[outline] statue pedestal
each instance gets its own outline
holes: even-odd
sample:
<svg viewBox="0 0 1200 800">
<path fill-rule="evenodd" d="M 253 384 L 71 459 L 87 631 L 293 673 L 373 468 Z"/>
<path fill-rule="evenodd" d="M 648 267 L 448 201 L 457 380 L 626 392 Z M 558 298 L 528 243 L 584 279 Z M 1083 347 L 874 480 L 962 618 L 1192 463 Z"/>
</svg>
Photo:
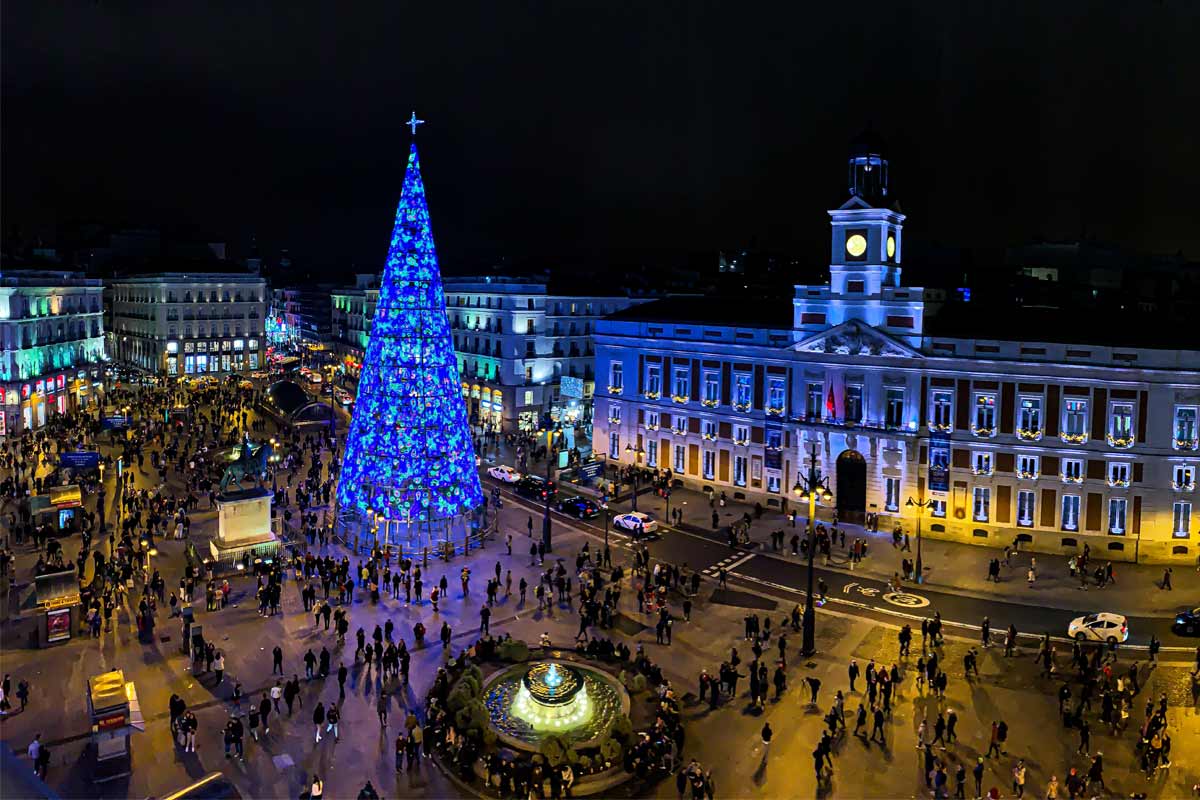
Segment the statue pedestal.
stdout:
<svg viewBox="0 0 1200 800">
<path fill-rule="evenodd" d="M 217 538 L 210 542 L 210 552 L 214 560 L 231 564 L 244 561 L 244 555 L 250 554 L 252 564 L 255 559 L 273 559 L 278 552 L 280 541 L 272 529 L 271 518 L 271 506 L 273 494 L 269 489 L 256 488 L 248 490 L 227 493 L 217 496 L 218 514 L 218 529 Z"/>
</svg>

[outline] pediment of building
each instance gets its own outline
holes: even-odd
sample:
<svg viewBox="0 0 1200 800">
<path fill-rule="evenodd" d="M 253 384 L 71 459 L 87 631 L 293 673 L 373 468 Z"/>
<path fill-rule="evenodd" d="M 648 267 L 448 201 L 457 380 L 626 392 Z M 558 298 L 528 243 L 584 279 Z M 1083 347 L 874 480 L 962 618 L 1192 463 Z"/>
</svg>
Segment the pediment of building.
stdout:
<svg viewBox="0 0 1200 800">
<path fill-rule="evenodd" d="M 923 354 L 908 345 L 877 329 L 859 320 L 850 320 L 832 328 L 815 334 L 797 343 L 792 347 L 798 352 L 843 355 L 909 358 L 921 358 Z"/>
</svg>

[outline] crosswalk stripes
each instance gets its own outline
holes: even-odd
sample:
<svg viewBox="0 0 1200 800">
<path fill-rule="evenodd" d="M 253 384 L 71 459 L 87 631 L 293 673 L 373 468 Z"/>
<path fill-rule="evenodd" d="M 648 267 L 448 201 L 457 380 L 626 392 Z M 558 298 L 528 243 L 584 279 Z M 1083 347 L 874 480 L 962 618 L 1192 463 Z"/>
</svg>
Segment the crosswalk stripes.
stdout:
<svg viewBox="0 0 1200 800">
<path fill-rule="evenodd" d="M 702 573 L 712 577 L 718 576 L 720 572 L 723 568 L 728 572 L 754 558 L 755 554 L 736 553 L 702 570 Z"/>
</svg>

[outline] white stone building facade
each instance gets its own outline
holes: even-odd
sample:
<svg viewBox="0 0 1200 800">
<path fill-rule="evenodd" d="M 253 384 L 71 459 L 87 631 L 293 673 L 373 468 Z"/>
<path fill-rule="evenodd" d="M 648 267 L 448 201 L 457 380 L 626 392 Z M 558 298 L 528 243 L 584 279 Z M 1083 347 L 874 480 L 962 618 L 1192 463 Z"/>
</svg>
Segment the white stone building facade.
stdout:
<svg viewBox="0 0 1200 800">
<path fill-rule="evenodd" d="M 859 149 L 850 154 L 851 199 L 831 213 L 830 284 L 796 287 L 790 303 L 784 298 L 671 298 L 624 311 L 599 322 L 595 335 L 597 383 L 593 450 L 613 461 L 669 470 L 682 485 L 776 507 L 784 506 L 812 454 L 830 482 L 839 516 L 855 522 L 876 513 L 881 531 L 898 521 L 912 534 L 920 521 L 927 536 L 998 547 L 1017 539 L 1042 552 L 1075 552 L 1088 543 L 1094 555 L 1117 560 L 1194 563 L 1200 551 L 1200 498 L 1196 490 L 1199 463 L 1200 351 L 1134 337 L 1114 320 L 1103 342 L 1081 343 L 1051 316 L 1020 308 L 999 321 L 975 315 L 971 304 L 927 315 L 923 290 L 900 284 L 904 216 L 891 206 L 877 175 L 888 163 L 875 151 Z M 877 170 L 875 183 L 862 186 L 867 166 Z"/>
</svg>

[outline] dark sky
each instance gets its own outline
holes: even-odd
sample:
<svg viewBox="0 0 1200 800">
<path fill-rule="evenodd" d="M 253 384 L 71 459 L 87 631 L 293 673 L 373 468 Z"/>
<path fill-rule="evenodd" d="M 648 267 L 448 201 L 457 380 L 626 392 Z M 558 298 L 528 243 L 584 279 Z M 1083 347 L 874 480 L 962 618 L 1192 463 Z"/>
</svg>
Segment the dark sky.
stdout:
<svg viewBox="0 0 1200 800">
<path fill-rule="evenodd" d="M 826 211 L 844 199 L 846 143 L 870 121 L 891 145 L 894 190 L 909 215 L 908 239 L 962 246 L 1001 246 L 1034 237 L 1075 238 L 1082 232 L 1135 248 L 1200 256 L 1200 150 L 1196 146 L 1200 100 L 1200 4 L 1192 0 L 973 2 L 930 0 L 836 3 L 717 3 L 700 0 L 493 2 L 79 2 L 10 2 L 3 4 L 3 225 L 51 233 L 57 220 L 78 217 L 193 225 L 218 233 L 238 252 L 254 232 L 268 255 L 287 246 L 299 261 L 335 268 L 378 268 L 386 249 L 410 136 L 403 123 L 412 109 L 430 122 L 417 133 L 436 235 L 445 269 L 475 269 L 496 259 L 623 258 L 636 251 L 675 254 L 751 244 L 826 263 Z"/>
</svg>

